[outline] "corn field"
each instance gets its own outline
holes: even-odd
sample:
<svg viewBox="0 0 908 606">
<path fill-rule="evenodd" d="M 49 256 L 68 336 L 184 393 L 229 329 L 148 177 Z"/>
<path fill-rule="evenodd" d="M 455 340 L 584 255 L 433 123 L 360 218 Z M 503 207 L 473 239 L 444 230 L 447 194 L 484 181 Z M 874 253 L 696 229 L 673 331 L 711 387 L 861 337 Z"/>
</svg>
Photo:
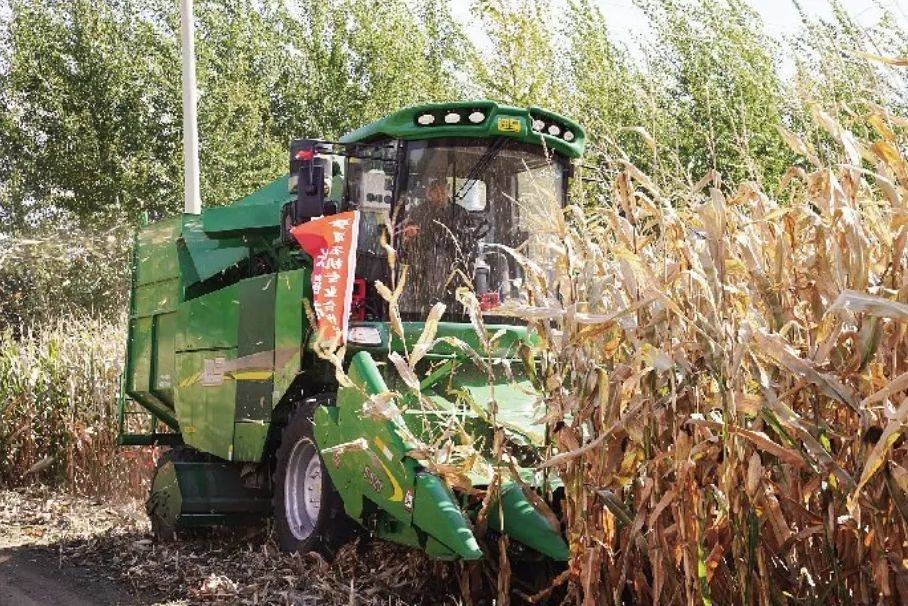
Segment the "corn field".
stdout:
<svg viewBox="0 0 908 606">
<path fill-rule="evenodd" d="M 0 334 L 0 485 L 9 487 L 38 482 L 64 487 L 79 494 L 127 497 L 140 495 L 150 470 L 151 454 L 146 451 L 117 452 L 115 406 L 123 357 L 124 330 L 120 324 L 82 317 L 63 317 L 37 328 L 21 327 L 15 339 L 10 331 Z"/>
<path fill-rule="evenodd" d="M 874 137 L 863 141 L 818 109 L 813 115 L 841 151 L 841 162 L 823 166 L 811 146 L 783 128 L 782 135 L 804 162 L 786 174 L 780 199 L 773 199 L 751 182 L 727 189 L 715 174 L 666 192 L 628 162 L 618 162 L 617 173 L 598 203 L 572 207 L 537 241 L 547 262 L 524 260 L 531 304 L 510 310 L 529 319 L 541 336 L 539 386 L 545 393 L 544 417 L 551 431 L 553 454 L 542 466 L 559 470 L 565 484 L 573 600 L 585 604 L 903 604 L 908 602 L 908 448 L 902 435 L 908 418 L 908 184 L 906 121 L 871 103 L 863 108 Z"/>
</svg>

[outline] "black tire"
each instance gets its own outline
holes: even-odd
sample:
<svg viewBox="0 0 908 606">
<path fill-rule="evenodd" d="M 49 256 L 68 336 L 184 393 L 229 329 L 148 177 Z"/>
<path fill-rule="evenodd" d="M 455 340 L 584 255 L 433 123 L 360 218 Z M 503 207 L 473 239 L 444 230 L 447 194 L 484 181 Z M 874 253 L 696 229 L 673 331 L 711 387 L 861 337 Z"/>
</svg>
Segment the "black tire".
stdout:
<svg viewBox="0 0 908 606">
<path fill-rule="evenodd" d="M 313 414 L 317 406 L 332 402 L 327 398 L 312 398 L 299 405 L 290 415 L 281 435 L 280 442 L 275 457 L 276 464 L 272 482 L 273 492 L 272 500 L 275 530 L 280 549 L 285 552 L 305 553 L 314 551 L 331 556 L 350 534 L 351 522 L 344 513 L 341 499 L 332 484 L 315 443 L 313 428 Z M 286 509 L 285 491 L 288 486 L 288 468 L 291 464 L 291 457 L 294 458 L 294 468 L 298 470 L 315 458 L 321 476 L 318 515 L 313 519 L 306 517 L 304 526 L 294 524 Z"/>
<path fill-rule="evenodd" d="M 153 489 L 158 475 L 167 463 L 188 462 L 202 462 L 208 460 L 206 455 L 194 449 L 184 446 L 178 446 L 163 452 L 158 458 L 149 490 L 149 497 L 146 503 L 146 511 L 150 521 L 152 533 L 156 540 L 165 542 L 205 536 L 211 528 L 184 528 L 175 523 L 171 516 L 162 515 L 161 509 L 155 506 L 153 499 Z"/>
</svg>

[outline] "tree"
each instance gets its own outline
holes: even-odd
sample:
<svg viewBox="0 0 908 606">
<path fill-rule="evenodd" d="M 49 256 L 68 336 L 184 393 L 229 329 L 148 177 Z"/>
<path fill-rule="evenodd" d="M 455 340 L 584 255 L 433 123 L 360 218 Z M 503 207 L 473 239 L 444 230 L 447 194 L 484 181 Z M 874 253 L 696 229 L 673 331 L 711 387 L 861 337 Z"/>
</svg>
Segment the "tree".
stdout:
<svg viewBox="0 0 908 606">
<path fill-rule="evenodd" d="M 607 21 L 600 9 L 588 0 L 570 0 L 562 27 L 567 44 L 566 55 L 566 84 L 568 88 L 567 114 L 580 121 L 587 131 L 590 145 L 586 163 L 597 165 L 615 155 L 616 150 L 605 142 L 617 143 L 636 165 L 646 169 L 653 169 L 653 150 L 644 137 L 632 129 L 641 126 L 651 131 L 662 129 L 654 121 L 654 100 L 647 86 L 647 78 L 634 65 L 624 50 L 616 46 L 610 39 Z M 660 117 L 665 113 L 657 110 Z"/>
<path fill-rule="evenodd" d="M 553 35 L 557 33 L 558 23 L 552 12 L 551 3 L 538 0 L 519 2 L 512 0 L 476 0 L 472 6 L 473 14 L 479 19 L 490 42 L 488 50 L 476 54 L 472 62 L 473 79 L 486 96 L 524 107 L 531 105 L 544 105 L 557 111 L 566 108 L 567 87 L 563 77 L 563 55 L 555 45 Z"/>
<path fill-rule="evenodd" d="M 903 56 L 908 45 L 906 33 L 889 10 L 882 6 L 882 17 L 874 27 L 862 28 L 838 2 L 833 2 L 833 16 L 829 19 L 812 17 L 798 5 L 802 28 L 790 39 L 794 68 L 788 112 L 794 130 L 805 133 L 821 156 L 838 153 L 838 145 L 812 116 L 812 108 L 821 108 L 847 128 L 854 129 L 858 137 L 869 137 L 871 128 L 866 119 L 867 102 L 884 105 L 903 115 L 908 109 L 908 76 L 905 71 L 887 69 L 861 55 L 864 51 L 878 55 Z"/>
<path fill-rule="evenodd" d="M 286 38 L 279 27 L 283 9 L 276 3 L 261 3 L 254 0 L 219 0 L 197 3 L 197 66 L 199 94 L 199 130 L 202 204 L 208 206 L 226 204 L 246 195 L 263 184 L 286 172 L 289 134 L 280 133 L 271 107 L 280 78 Z M 174 38 L 180 24 L 173 22 Z"/>
<path fill-rule="evenodd" d="M 432 0 L 424 3 L 414 12 L 404 0 L 332 0 L 328 2 L 309 0 L 300 3 L 298 13 L 284 16 L 288 48 L 273 105 L 273 112 L 283 132 L 331 137 L 335 137 L 409 104 L 460 97 L 463 86 L 456 80 L 457 58 L 470 53 L 470 47 L 459 27 L 450 16 L 446 1 Z"/>
<path fill-rule="evenodd" d="M 178 212 L 182 202 L 181 91 L 178 7 L 176 1 L 56 0 L 13 0 L 7 37 L 5 70 L 0 63 L 0 94 L 12 111 L 0 118 L 1 216 L 22 227 L 52 220 L 104 226 L 136 221 L 145 210 L 156 216 Z M 432 0 L 413 13 L 405 1 L 341 0 L 303 2 L 295 12 L 278 0 L 197 1 L 196 10 L 202 200 L 205 205 L 224 204 L 249 193 L 287 170 L 287 145 L 292 136 L 334 137 L 409 103 L 457 97 L 461 93 L 453 62 L 470 49 L 443 0 Z"/>
<path fill-rule="evenodd" d="M 661 102 L 673 119 L 668 131 L 653 133 L 661 142 L 674 142 L 675 153 L 691 178 L 698 179 L 709 169 L 714 169 L 733 182 L 749 179 L 772 185 L 790 163 L 791 157 L 776 129 L 780 121 L 783 91 L 778 74 L 778 45 L 764 33 L 762 20 L 753 8 L 741 0 L 637 0 L 650 19 L 659 41 L 653 54 L 652 68 L 658 78 L 666 83 L 666 97 Z"/>
<path fill-rule="evenodd" d="M 161 39 L 149 19 L 131 19 L 131 4 L 94 3 L 86 0 L 31 2 L 17 0 L 11 3 L 11 18 L 7 32 L 10 44 L 8 61 L 3 76 L 3 99 L 10 111 L 0 128 L 4 173 L 14 187 L 12 203 L 7 207 L 20 227 L 44 221 L 74 217 L 83 222 L 113 223 L 125 208 L 135 217 L 140 211 L 165 209 L 172 198 L 174 175 L 179 175 L 179 82 L 165 76 L 176 67 L 176 47 Z"/>
</svg>

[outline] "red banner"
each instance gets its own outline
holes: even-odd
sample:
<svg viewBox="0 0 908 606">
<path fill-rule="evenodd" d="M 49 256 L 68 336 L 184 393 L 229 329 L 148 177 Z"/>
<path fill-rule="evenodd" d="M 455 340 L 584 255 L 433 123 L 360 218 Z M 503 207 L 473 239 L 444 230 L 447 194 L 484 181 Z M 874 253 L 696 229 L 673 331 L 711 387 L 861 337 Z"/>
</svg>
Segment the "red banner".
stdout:
<svg viewBox="0 0 908 606">
<path fill-rule="evenodd" d="M 349 211 L 312 220 L 293 227 L 290 231 L 302 249 L 313 258 L 312 287 L 315 311 L 318 323 L 317 334 L 320 341 L 343 343 L 346 337 L 353 293 L 359 219 L 359 211 Z"/>
</svg>

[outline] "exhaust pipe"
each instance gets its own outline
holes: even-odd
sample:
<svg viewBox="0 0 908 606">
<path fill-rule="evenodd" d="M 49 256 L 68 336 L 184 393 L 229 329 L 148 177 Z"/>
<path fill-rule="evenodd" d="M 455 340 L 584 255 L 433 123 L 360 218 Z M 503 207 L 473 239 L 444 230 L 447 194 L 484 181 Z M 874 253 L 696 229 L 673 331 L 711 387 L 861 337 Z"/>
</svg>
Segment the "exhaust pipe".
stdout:
<svg viewBox="0 0 908 606">
<path fill-rule="evenodd" d="M 183 113 L 184 196 L 184 213 L 198 215 L 201 211 L 197 119 L 197 100 L 194 43 L 194 21 L 192 0 L 182 0 L 181 14 Z"/>
</svg>

